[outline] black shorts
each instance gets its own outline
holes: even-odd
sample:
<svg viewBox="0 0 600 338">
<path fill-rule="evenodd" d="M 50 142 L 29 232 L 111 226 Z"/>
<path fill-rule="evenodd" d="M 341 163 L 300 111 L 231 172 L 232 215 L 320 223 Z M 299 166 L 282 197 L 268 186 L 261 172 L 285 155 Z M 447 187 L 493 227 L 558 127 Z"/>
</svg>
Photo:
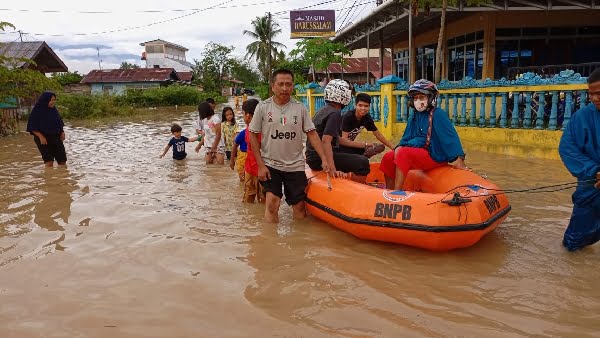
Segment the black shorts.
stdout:
<svg viewBox="0 0 600 338">
<path fill-rule="evenodd" d="M 288 205 L 294 205 L 305 200 L 306 195 L 305 190 L 308 184 L 308 180 L 304 171 L 286 172 L 266 166 L 270 173 L 271 178 L 268 180 L 260 182 L 266 192 L 270 192 L 281 199 L 285 193 L 285 200 Z M 283 187 L 283 195 L 282 192 L 282 185 Z"/>
<path fill-rule="evenodd" d="M 370 165 L 369 160 L 366 156 L 362 155 L 342 152 L 338 150 L 334 150 L 333 157 L 336 170 L 348 173 L 352 173 L 358 176 L 367 176 L 370 172 Z M 322 170 L 321 160 L 316 152 L 306 152 L 306 162 L 312 170 Z"/>
<path fill-rule="evenodd" d="M 62 140 L 60 139 L 60 135 L 44 135 L 47 141 L 47 145 L 42 145 L 39 138 L 36 136 L 34 136 L 34 141 L 37 146 L 40 153 L 42 157 L 44 162 L 52 162 L 55 160 L 59 163 L 63 163 L 67 161 L 66 151 Z"/>
</svg>

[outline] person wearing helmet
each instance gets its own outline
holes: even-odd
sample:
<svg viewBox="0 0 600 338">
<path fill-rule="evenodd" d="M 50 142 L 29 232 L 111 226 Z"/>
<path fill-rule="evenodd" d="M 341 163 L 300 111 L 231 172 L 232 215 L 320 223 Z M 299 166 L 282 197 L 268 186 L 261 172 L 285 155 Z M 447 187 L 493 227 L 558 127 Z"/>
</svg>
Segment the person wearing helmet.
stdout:
<svg viewBox="0 0 600 338">
<path fill-rule="evenodd" d="M 352 179 L 358 182 L 364 183 L 370 171 L 369 159 L 365 156 L 361 154 L 355 154 L 340 151 L 340 146 L 356 148 L 365 147 L 365 142 L 352 141 L 347 138 L 341 138 L 342 122 L 342 115 L 341 110 L 349 103 L 352 98 L 352 93 L 351 86 L 348 82 L 338 79 L 333 79 L 327 85 L 324 90 L 324 97 L 326 105 L 317 112 L 313 118 L 313 122 L 317 133 L 321 140 L 324 153 L 328 161 L 330 167 L 330 171 L 334 173 L 334 176 L 340 176 L 341 172 L 346 173 L 352 173 Z M 306 151 L 306 162 L 312 170 L 320 170 L 322 166 L 321 160 L 312 145 L 307 144 Z"/>
<path fill-rule="evenodd" d="M 458 134 L 449 118 L 448 113 L 436 106 L 438 94 L 438 89 L 434 83 L 424 79 L 420 79 L 410 86 L 408 91 L 410 108 L 414 108 L 414 112 L 408 121 L 403 135 L 395 150 L 387 153 L 383 156 L 379 169 L 384 173 L 387 188 L 398 190 L 402 189 L 405 177 L 410 169 L 428 170 L 454 162 L 455 166 L 461 168 L 466 168 L 464 161 L 465 155 Z"/>
</svg>

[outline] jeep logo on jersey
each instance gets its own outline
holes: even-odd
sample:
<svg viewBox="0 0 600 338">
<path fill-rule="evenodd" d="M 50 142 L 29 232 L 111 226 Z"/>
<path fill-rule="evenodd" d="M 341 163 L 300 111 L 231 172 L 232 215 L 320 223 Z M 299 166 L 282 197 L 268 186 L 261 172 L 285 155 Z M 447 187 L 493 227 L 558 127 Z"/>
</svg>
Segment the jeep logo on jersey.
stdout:
<svg viewBox="0 0 600 338">
<path fill-rule="evenodd" d="M 287 140 L 295 139 L 296 135 L 296 132 L 280 132 L 279 130 L 275 130 L 274 136 L 272 133 L 271 138 L 274 139 L 289 139 Z"/>
</svg>

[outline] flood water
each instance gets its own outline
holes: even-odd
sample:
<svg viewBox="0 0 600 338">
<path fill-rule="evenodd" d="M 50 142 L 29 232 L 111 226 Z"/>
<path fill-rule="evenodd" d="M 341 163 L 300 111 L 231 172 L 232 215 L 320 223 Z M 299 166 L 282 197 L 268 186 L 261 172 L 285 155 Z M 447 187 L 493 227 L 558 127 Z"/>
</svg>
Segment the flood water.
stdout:
<svg viewBox="0 0 600 338">
<path fill-rule="evenodd" d="M 576 253 L 567 253 L 560 245 L 571 211 L 570 190 L 540 194 L 522 193 L 508 195 L 513 208 L 506 221 L 474 247 L 445 253 L 435 253 L 409 247 L 359 240 L 311 217 L 302 221 L 292 221 L 290 208 L 282 205 L 280 225 L 262 223 L 263 206 L 240 203 L 243 190 L 235 172 L 226 167 L 206 166 L 188 143 L 188 159 L 176 164 L 169 156 L 157 158 L 170 138 L 169 126 L 174 121 L 182 124 L 185 136 L 193 133 L 194 113 L 180 113 L 115 123 L 72 124 L 67 129 L 68 169 L 45 169 L 30 134 L 0 138 L 0 337 L 454 337 L 600 337 L 600 270 L 598 266 L 600 244 Z M 518 158 L 472 151 L 466 143 L 467 164 L 505 189 L 519 189 L 574 181 L 559 161 Z"/>
</svg>

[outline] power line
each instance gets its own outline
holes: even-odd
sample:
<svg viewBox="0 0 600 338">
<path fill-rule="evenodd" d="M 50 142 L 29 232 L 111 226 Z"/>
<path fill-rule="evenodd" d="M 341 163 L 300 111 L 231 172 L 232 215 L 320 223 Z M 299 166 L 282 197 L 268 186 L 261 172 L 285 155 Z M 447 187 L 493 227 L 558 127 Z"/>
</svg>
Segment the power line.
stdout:
<svg viewBox="0 0 600 338">
<path fill-rule="evenodd" d="M 41 13 L 66 13 L 89 14 L 110 14 L 121 13 L 118 11 L 75 11 L 53 10 L 41 10 L 19 9 L 0 8 L 0 11 L 30 12 Z M 231 5 L 227 6 L 223 6 L 219 5 L 212 8 L 218 9 L 222 9 L 255 6 L 283 2 L 288 0 L 271 0 L 273 1 L 268 1 L 245 4 Z M 201 11 L 205 9 L 192 8 L 190 9 L 177 9 L 155 10 L 136 10 L 132 12 L 136 13 L 155 13 L 178 12 Z"/>
<path fill-rule="evenodd" d="M 343 0 L 330 0 L 328 1 L 323 1 L 323 2 L 312 5 L 307 6 L 295 9 L 292 10 L 296 11 L 294 10 L 300 10 L 314 7 L 334 2 L 341 1 Z M 278 12 L 272 13 L 273 15 L 284 14 L 290 11 L 282 11 Z"/>
<path fill-rule="evenodd" d="M 349 18 L 351 12 L 352 13 L 354 10 L 354 6 L 356 5 L 357 1 L 358 0 L 355 0 L 352 6 L 353 8 L 347 10 L 346 15 L 342 21 L 340 25 L 341 28 L 347 19 Z"/>
<path fill-rule="evenodd" d="M 172 18 L 150 23 L 145 25 L 135 26 L 118 29 L 111 30 L 99 32 L 87 33 L 73 33 L 69 35 L 80 36 L 85 36 L 106 34 L 126 31 L 144 28 L 164 23 L 173 21 L 190 16 L 212 9 L 216 8 L 234 0 L 228 0 L 220 3 L 220 4 L 204 8 L 205 9 L 199 9 L 191 13 Z M 46 36 L 63 37 L 67 35 L 63 34 L 57 34 L 35 33 L 26 33 L 28 34 L 38 36 Z M 11 33 L 10 31 L 6 33 Z"/>
<path fill-rule="evenodd" d="M 362 9 L 357 13 L 349 20 L 348 19 L 347 25 L 350 25 L 362 12 L 367 6 L 367 4 L 365 3 Z M 337 32 L 341 31 L 343 27 L 339 27 L 339 28 Z"/>
</svg>

